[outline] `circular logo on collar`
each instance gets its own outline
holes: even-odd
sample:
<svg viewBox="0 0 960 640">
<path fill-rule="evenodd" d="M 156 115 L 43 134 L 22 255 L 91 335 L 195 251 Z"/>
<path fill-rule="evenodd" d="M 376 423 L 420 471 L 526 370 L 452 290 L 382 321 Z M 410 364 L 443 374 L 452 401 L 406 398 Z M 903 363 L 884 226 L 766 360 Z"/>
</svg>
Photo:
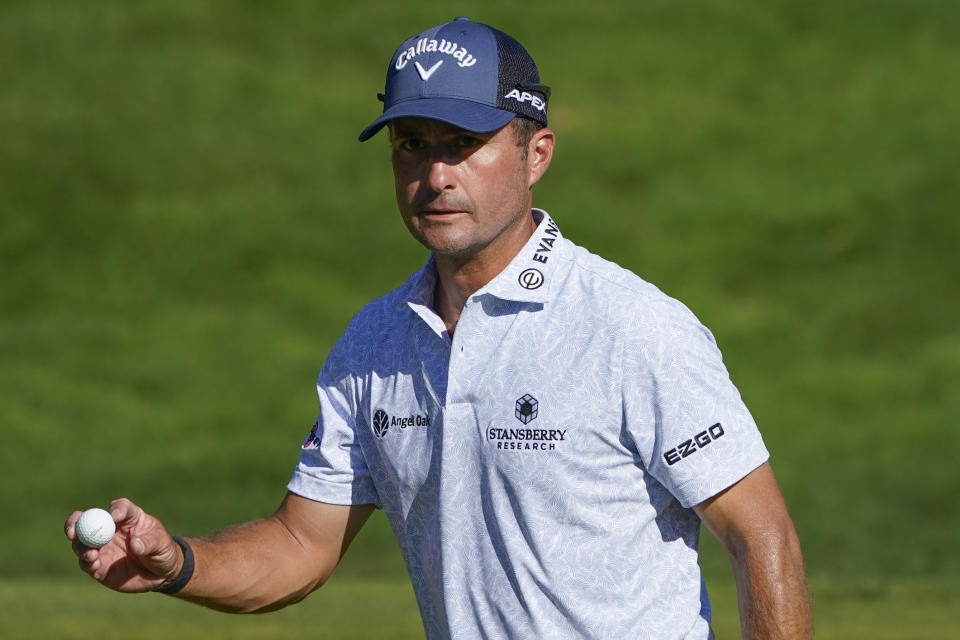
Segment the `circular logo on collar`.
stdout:
<svg viewBox="0 0 960 640">
<path fill-rule="evenodd" d="M 520 286 L 526 289 L 531 290 L 539 288 L 544 283 L 544 275 L 537 269 L 533 268 L 529 268 L 520 273 L 518 280 Z"/>
</svg>

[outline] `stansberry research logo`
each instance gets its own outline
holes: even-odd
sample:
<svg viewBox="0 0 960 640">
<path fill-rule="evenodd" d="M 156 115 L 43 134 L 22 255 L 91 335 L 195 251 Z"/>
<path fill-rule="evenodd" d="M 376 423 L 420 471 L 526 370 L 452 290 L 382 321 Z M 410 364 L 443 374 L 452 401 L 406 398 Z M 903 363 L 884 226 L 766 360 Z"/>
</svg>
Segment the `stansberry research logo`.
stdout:
<svg viewBox="0 0 960 640">
<path fill-rule="evenodd" d="M 525 425 L 537 418 L 539 401 L 530 394 L 526 394 L 516 401 L 515 410 L 515 417 Z"/>
<path fill-rule="evenodd" d="M 493 425 L 487 428 L 486 433 L 487 439 L 491 444 L 495 443 L 495 448 L 500 451 L 534 451 L 545 452 L 554 451 L 563 446 L 568 432 L 566 428 L 552 428 L 541 423 L 539 429 L 528 425 L 539 417 L 539 401 L 530 394 L 526 394 L 516 400 L 514 414 L 515 418 L 525 426 L 519 427 L 508 427 Z"/>
<path fill-rule="evenodd" d="M 379 438 L 383 438 L 389 429 L 390 419 L 384 410 L 379 409 L 374 413 L 373 420 L 373 428 L 375 433 Z"/>
</svg>

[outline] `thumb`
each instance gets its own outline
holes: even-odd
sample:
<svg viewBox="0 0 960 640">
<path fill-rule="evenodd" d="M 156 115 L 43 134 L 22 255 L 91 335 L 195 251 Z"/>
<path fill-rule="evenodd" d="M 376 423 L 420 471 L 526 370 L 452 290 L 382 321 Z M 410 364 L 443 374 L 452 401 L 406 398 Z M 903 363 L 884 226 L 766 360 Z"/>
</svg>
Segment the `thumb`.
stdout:
<svg viewBox="0 0 960 640">
<path fill-rule="evenodd" d="M 138 562 L 151 573 L 163 578 L 168 579 L 178 574 L 183 563 L 183 554 L 181 548 L 165 530 L 154 530 L 132 538 L 130 542 L 130 549 L 137 558 Z"/>
</svg>

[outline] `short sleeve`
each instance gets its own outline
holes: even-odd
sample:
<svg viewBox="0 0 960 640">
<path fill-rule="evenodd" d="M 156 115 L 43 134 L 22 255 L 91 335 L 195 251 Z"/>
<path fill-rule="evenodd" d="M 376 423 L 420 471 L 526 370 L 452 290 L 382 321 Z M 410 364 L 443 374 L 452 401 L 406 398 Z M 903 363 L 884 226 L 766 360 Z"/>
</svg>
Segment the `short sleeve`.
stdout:
<svg viewBox="0 0 960 640">
<path fill-rule="evenodd" d="M 647 306 L 638 316 L 625 342 L 623 357 L 625 428 L 636 445 L 645 469 L 686 508 L 702 502 L 735 483 L 765 462 L 769 456 L 755 422 L 730 378 L 712 334 L 678 301 L 665 297 Z"/>
<path fill-rule="evenodd" d="M 356 431 L 356 404 L 355 379 L 340 364 L 337 352 L 339 343 L 331 353 L 318 376 L 317 385 L 319 404 L 319 416 L 301 447 L 301 455 L 287 488 L 294 493 L 313 500 L 335 504 L 380 504 Z"/>
</svg>

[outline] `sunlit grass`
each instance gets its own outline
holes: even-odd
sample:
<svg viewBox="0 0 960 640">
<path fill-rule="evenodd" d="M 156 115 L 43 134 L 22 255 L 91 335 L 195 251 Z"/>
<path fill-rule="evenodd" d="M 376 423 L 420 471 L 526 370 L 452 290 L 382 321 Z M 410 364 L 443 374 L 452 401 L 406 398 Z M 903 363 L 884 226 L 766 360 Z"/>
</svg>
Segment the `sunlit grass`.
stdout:
<svg viewBox="0 0 960 640">
<path fill-rule="evenodd" d="M 360 305 L 398 284 L 426 258 L 397 220 L 385 141 L 357 144 L 355 135 L 378 111 L 386 58 L 402 36 L 460 13 L 504 27 L 531 48 L 553 93 L 549 116 L 558 134 L 557 154 L 535 197 L 574 241 L 635 271 L 687 303 L 713 331 L 773 454 L 773 464 L 803 541 L 820 638 L 941 638 L 957 635 L 944 612 L 956 607 L 956 590 L 940 588 L 960 575 L 960 555 L 945 552 L 960 538 L 960 478 L 950 452 L 960 450 L 960 433 L 950 422 L 960 413 L 960 316 L 956 154 L 960 148 L 958 4 L 950 1 L 597 3 L 554 2 L 534 13 L 504 0 L 476 6 L 285 2 L 279 3 L 37 2 L 0 3 L 0 424 L 2 609 L 28 637 L 128 637 L 129 625 L 158 637 L 197 626 L 201 637 L 299 637 L 342 610 L 360 620 L 336 628 L 339 637 L 417 637 L 419 626 L 402 565 L 382 513 L 361 533 L 332 588 L 289 612 L 258 618 L 228 618 L 151 596 L 124 599 L 83 583 L 59 528 L 68 512 L 124 495 L 140 501 L 178 533 L 200 534 L 267 514 L 276 506 L 316 410 L 313 382 L 327 351 Z M 708 539 L 704 557 L 720 638 L 737 637 L 732 588 L 724 556 Z"/>
</svg>

